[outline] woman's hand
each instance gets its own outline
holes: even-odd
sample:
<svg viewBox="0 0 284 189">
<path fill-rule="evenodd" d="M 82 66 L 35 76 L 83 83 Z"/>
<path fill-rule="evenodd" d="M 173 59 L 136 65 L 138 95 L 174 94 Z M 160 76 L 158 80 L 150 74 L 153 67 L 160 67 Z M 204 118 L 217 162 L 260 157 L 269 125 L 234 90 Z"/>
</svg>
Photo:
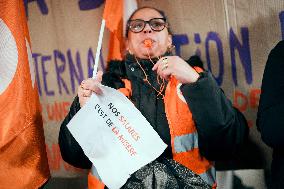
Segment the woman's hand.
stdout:
<svg viewBox="0 0 284 189">
<path fill-rule="evenodd" d="M 178 80 L 182 83 L 191 83 L 196 82 L 199 76 L 199 74 L 186 62 L 178 56 L 165 56 L 158 60 L 158 61 L 154 66 L 152 70 L 155 71 L 157 71 L 157 74 L 161 77 L 168 80 L 172 74 L 177 80 Z"/>
<path fill-rule="evenodd" d="M 91 78 L 89 78 L 85 80 L 83 80 L 78 88 L 78 94 L 80 106 L 83 107 L 92 94 L 93 92 L 99 95 L 103 93 L 99 87 L 100 83 L 101 85 L 102 77 L 102 71 L 98 71 L 97 75 L 95 79 Z"/>
</svg>

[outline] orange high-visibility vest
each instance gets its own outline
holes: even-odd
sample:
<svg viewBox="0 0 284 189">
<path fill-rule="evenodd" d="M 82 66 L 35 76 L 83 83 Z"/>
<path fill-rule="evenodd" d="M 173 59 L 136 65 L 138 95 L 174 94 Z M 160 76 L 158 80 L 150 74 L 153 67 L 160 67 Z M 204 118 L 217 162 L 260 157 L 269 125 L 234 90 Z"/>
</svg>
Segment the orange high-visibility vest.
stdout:
<svg viewBox="0 0 284 189">
<path fill-rule="evenodd" d="M 212 162 L 208 161 L 207 159 L 200 155 L 198 145 L 198 136 L 196 128 L 195 123 L 192 117 L 192 114 L 181 92 L 180 87 L 182 84 L 177 81 L 173 76 L 169 82 L 166 89 L 164 101 L 165 105 L 165 110 L 170 130 L 173 159 L 183 165 L 197 174 L 207 183 L 214 188 L 216 187 L 216 182 L 215 169 Z"/>
<path fill-rule="evenodd" d="M 195 124 L 192 117 L 192 114 L 180 90 L 181 83 L 172 76 L 166 88 L 164 101 L 166 116 L 169 124 L 171 140 L 173 159 L 197 174 L 206 182 L 213 188 L 216 188 L 216 182 L 215 169 L 212 162 L 209 161 L 205 158 L 200 155 L 198 145 L 198 136 Z M 89 189 L 104 189 L 104 184 L 102 183 L 96 170 L 93 166 L 89 174 L 88 179 L 88 183 Z M 125 88 L 117 89 L 129 97 L 131 94 L 131 86 L 129 80 L 124 80 L 125 84 Z M 195 70 L 199 72 L 203 70 Z"/>
</svg>

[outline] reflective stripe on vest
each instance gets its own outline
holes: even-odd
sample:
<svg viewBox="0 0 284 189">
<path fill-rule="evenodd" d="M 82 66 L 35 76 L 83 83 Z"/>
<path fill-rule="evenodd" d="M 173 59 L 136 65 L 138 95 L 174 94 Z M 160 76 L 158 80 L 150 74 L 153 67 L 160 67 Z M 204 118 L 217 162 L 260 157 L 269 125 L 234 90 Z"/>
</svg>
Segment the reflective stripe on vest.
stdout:
<svg viewBox="0 0 284 189">
<path fill-rule="evenodd" d="M 216 180 L 216 171 L 214 167 L 211 168 L 207 171 L 204 173 L 199 175 L 203 180 L 211 186 L 213 186 L 215 184 Z"/>
<path fill-rule="evenodd" d="M 99 175 L 94 165 L 92 165 L 92 167 L 88 175 L 88 189 L 104 189 L 105 185 L 103 184 Z"/>
<path fill-rule="evenodd" d="M 92 167 L 90 171 L 92 175 L 96 177 L 99 181 L 102 181 L 99 175 L 95 166 L 93 164 Z"/>
<path fill-rule="evenodd" d="M 198 145 L 198 136 L 194 121 L 192 117 L 192 114 L 179 88 L 180 88 L 181 84 L 173 77 L 171 77 L 166 89 L 164 101 L 165 103 L 165 110 L 170 129 L 171 140 L 173 159 L 191 170 L 197 174 L 200 175 L 203 180 L 207 182 L 210 186 L 214 187 L 215 181 L 215 170 L 212 163 L 200 155 Z"/>
<path fill-rule="evenodd" d="M 198 137 L 197 132 L 195 132 L 193 133 L 180 136 L 176 136 L 174 139 L 174 148 L 177 153 L 189 151 L 193 149 L 194 148 L 198 148 Z"/>
</svg>

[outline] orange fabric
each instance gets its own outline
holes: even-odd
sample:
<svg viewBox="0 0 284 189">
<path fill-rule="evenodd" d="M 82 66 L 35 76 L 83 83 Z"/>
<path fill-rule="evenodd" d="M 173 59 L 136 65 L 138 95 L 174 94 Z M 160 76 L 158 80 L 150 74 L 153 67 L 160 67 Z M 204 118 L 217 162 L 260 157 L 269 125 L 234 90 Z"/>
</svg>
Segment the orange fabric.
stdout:
<svg viewBox="0 0 284 189">
<path fill-rule="evenodd" d="M 115 31 L 110 33 L 109 48 L 108 56 L 107 60 L 109 61 L 112 60 L 122 60 L 122 55 L 124 50 L 123 33 L 123 27 L 122 20 L 120 20 L 118 27 Z"/>
<path fill-rule="evenodd" d="M 132 89 L 131 82 L 127 79 L 122 79 L 125 85 L 125 88 L 129 90 L 131 93 L 132 95 Z"/>
<path fill-rule="evenodd" d="M 194 66 L 196 67 L 192 67 L 194 68 L 196 72 L 200 73 L 204 71 L 203 69 L 197 66 Z"/>
<path fill-rule="evenodd" d="M 170 123 L 169 124 L 171 135 L 172 136 L 178 136 L 186 134 L 193 133 L 196 131 L 195 125 L 192 119 L 192 115 L 186 103 L 180 100 L 177 94 L 176 85 L 177 87 L 178 81 L 173 77 L 171 77 L 171 79 L 166 89 L 166 93 L 164 103 L 165 101 L 165 107 L 171 107 L 169 112 L 166 111 L 167 118 Z M 183 127 L 180 126 L 183 125 Z"/>
<path fill-rule="evenodd" d="M 198 147 L 186 152 L 176 153 L 174 146 L 175 137 L 193 133 L 197 131 L 192 116 L 192 114 L 181 92 L 178 88 L 179 81 L 175 77 L 171 77 L 166 89 L 165 98 L 164 100 L 165 104 L 165 109 L 170 129 L 171 141 L 172 150 L 173 154 L 173 159 L 185 166 L 196 173 L 199 174 L 205 173 L 213 164 L 200 155 Z M 204 70 L 200 69 L 196 72 L 201 72 Z"/>
<path fill-rule="evenodd" d="M 106 23 L 106 27 L 112 32 L 114 32 L 116 29 L 117 31 L 118 26 L 122 19 L 123 15 L 123 0 L 106 0 L 103 14 L 103 19 L 105 19 Z"/>
<path fill-rule="evenodd" d="M 88 175 L 88 189 L 104 189 L 104 187 L 105 185 L 94 176 L 90 173 Z"/>
<path fill-rule="evenodd" d="M 131 83 L 130 81 L 126 79 L 122 79 L 123 83 L 124 81 L 125 87 L 123 88 L 119 88 L 118 91 L 122 92 L 125 96 L 129 98 L 132 94 L 132 90 Z"/>
<path fill-rule="evenodd" d="M 185 166 L 196 173 L 199 174 L 205 173 L 208 169 L 212 167 L 212 163 L 200 155 L 198 148 L 194 148 L 193 150 L 185 152 L 178 153 L 174 153 L 173 155 L 173 159 L 178 162 Z"/>
<path fill-rule="evenodd" d="M 129 90 L 125 88 L 119 88 L 118 91 L 119 91 L 125 95 L 125 96 L 129 98 L 130 96 Z"/>
<path fill-rule="evenodd" d="M 109 61 L 112 60 L 122 60 L 122 53 L 124 49 L 123 42 L 123 0 L 106 0 L 105 2 L 105 6 L 103 16 L 106 22 L 106 27 L 111 31 L 110 35 L 109 48 L 109 52 L 107 60 Z"/>
<path fill-rule="evenodd" d="M 30 41 L 23 2 L 22 0 L 10 0 L 8 1 L 0 1 L 0 17 L 8 28 L 13 36 L 13 38 L 8 40 L 15 40 L 18 56 L 18 61 L 16 71 L 11 82 L 7 87 L 0 95 L 0 165 L 1 169 L 0 176 L 0 184 L 1 188 L 39 188 L 50 176 L 45 147 L 44 135 L 38 95 L 36 87 L 33 87 L 28 60 L 26 41 Z M 0 70 L 0 75 L 5 74 L 9 70 Z"/>
</svg>

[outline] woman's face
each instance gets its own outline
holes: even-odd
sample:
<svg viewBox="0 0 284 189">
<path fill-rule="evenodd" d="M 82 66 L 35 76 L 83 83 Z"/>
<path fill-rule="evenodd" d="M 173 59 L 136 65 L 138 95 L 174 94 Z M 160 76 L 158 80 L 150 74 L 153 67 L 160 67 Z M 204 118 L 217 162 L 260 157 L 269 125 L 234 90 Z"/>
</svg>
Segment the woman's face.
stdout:
<svg viewBox="0 0 284 189">
<path fill-rule="evenodd" d="M 149 55 L 152 59 L 154 57 L 158 57 L 162 55 L 166 52 L 168 47 L 171 46 L 172 42 L 172 38 L 170 34 L 169 35 L 168 30 L 166 27 L 161 31 L 153 31 L 149 25 L 150 24 L 146 24 L 145 28 L 140 32 L 139 33 L 135 33 L 129 30 L 128 34 L 128 38 L 126 41 L 126 46 L 129 51 L 137 57 L 144 59 L 150 58 L 149 57 Z M 163 18 L 161 14 L 155 10 L 150 8 L 145 8 L 138 11 L 132 16 L 131 20 L 140 19 L 146 21 L 148 21 L 153 18 Z M 144 43 L 146 41 L 152 41 L 152 43 L 151 47 L 146 47 Z"/>
</svg>

